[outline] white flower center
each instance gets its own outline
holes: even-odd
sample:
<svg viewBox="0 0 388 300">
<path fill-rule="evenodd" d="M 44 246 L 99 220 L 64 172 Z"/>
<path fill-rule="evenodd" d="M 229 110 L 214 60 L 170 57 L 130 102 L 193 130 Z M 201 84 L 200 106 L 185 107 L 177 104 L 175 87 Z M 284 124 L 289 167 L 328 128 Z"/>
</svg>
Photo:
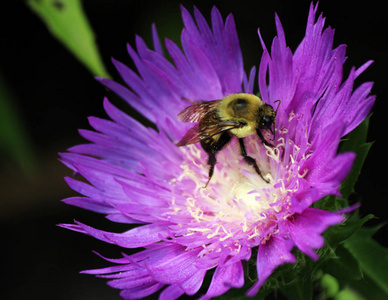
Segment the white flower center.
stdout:
<svg viewBox="0 0 388 300">
<path fill-rule="evenodd" d="M 262 174 L 269 183 L 265 182 L 256 172 L 253 167 L 245 163 L 240 151 L 237 139 L 232 139 L 231 143 L 217 153 L 217 162 L 214 173 L 206 189 L 204 186 L 208 179 L 209 166 L 207 164 L 208 157 L 198 144 L 181 147 L 187 160 L 181 163 L 182 174 L 171 183 L 173 191 L 177 197 L 171 207 L 176 218 L 179 214 L 178 221 L 179 235 L 189 236 L 196 235 L 202 239 L 203 246 L 218 242 L 229 242 L 235 246 L 241 245 L 239 241 L 245 240 L 244 244 L 251 242 L 252 247 L 265 242 L 271 234 L 276 234 L 278 220 L 289 216 L 288 210 L 290 206 L 290 194 L 298 190 L 299 186 L 299 180 L 306 175 L 307 170 L 301 170 L 296 158 L 299 154 L 299 148 L 290 140 L 285 141 L 284 137 L 287 132 L 279 131 L 276 147 L 266 147 L 254 136 L 250 136 L 245 139 L 247 154 L 255 159 Z"/>
<path fill-rule="evenodd" d="M 268 184 L 257 174 L 251 166 L 246 165 L 235 144 L 231 143 L 217 154 L 217 161 L 213 177 L 209 183 L 207 188 L 203 188 L 208 178 L 208 169 L 206 153 L 196 145 L 189 145 L 185 151 L 189 159 L 181 164 L 184 173 L 177 180 L 181 186 L 186 181 L 192 181 L 194 189 L 181 191 L 186 203 L 174 203 L 180 206 L 179 213 L 186 214 L 188 223 L 182 225 L 187 227 L 188 233 L 199 232 L 209 238 L 217 237 L 222 241 L 242 232 L 247 233 L 251 231 L 250 235 L 260 234 L 254 227 L 261 221 L 266 219 L 268 211 L 276 208 L 269 206 L 279 199 L 279 189 L 275 189 L 272 183 Z M 268 166 L 260 167 L 260 160 L 256 157 L 259 167 L 266 178 L 273 180 L 271 174 L 267 174 Z M 264 151 L 265 160 L 269 160 Z M 173 211 L 177 212 L 176 206 Z"/>
</svg>

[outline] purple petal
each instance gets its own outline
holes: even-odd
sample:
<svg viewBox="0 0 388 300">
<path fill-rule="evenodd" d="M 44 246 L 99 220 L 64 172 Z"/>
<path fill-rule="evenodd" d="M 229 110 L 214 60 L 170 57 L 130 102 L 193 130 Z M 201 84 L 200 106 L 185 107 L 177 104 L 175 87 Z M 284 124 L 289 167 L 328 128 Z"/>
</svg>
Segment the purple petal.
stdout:
<svg viewBox="0 0 388 300">
<path fill-rule="evenodd" d="M 283 107 L 287 107 L 292 99 L 296 87 L 295 83 L 293 65 L 292 53 L 290 49 L 286 47 L 286 43 L 283 29 L 279 19 L 276 15 L 276 25 L 278 33 L 278 36 L 274 38 L 271 50 L 271 59 L 269 62 L 269 96 L 268 103 L 273 104 L 273 102 L 280 99 L 282 102 Z"/>
<path fill-rule="evenodd" d="M 162 291 L 159 296 L 159 300 L 173 300 L 177 299 L 184 294 L 184 290 L 177 284 L 173 284 L 169 286 Z"/>
<path fill-rule="evenodd" d="M 166 48 L 173 61 L 186 88 L 182 96 L 186 97 L 189 99 L 194 99 L 199 96 L 196 95 L 198 87 L 196 83 L 194 75 L 194 71 L 192 67 L 189 63 L 186 57 L 176 44 L 167 38 L 165 41 Z M 182 110 L 185 107 L 181 107 Z"/>
<path fill-rule="evenodd" d="M 132 224 L 142 224 L 152 222 L 153 218 L 142 215 L 143 216 L 137 216 L 131 213 L 131 217 L 129 216 L 127 212 L 119 212 L 117 213 L 113 213 L 106 216 L 107 219 L 113 222 L 119 223 Z"/>
<path fill-rule="evenodd" d="M 204 50 L 200 48 L 196 41 L 191 40 L 189 34 L 188 36 L 187 31 L 182 31 L 182 46 L 183 48 L 189 63 L 191 64 L 195 74 L 198 77 L 194 79 L 198 82 L 199 86 L 207 86 L 209 90 L 205 91 L 204 97 L 200 97 L 205 100 L 221 98 L 223 97 L 222 85 L 211 60 L 209 58 Z"/>
<path fill-rule="evenodd" d="M 268 52 L 265 49 L 261 58 L 261 62 L 260 62 L 258 78 L 259 88 L 262 99 L 265 103 L 269 103 L 269 92 L 267 78 L 268 70 L 270 61 L 270 57 Z"/>
<path fill-rule="evenodd" d="M 108 214 L 113 213 L 117 213 L 117 210 L 113 208 L 111 204 L 85 197 L 71 197 L 73 198 L 69 198 L 62 200 L 64 203 L 75 206 L 92 211 L 99 213 Z"/>
<path fill-rule="evenodd" d="M 322 195 L 317 188 L 312 188 L 312 183 L 305 180 L 300 180 L 299 182 L 300 186 L 299 190 L 291 197 L 292 209 L 293 212 L 301 213 L 313 203 L 317 201 L 322 198 Z"/>
<path fill-rule="evenodd" d="M 248 79 L 244 71 L 244 78 L 243 82 L 244 88 L 244 92 L 247 93 L 253 94 L 254 84 L 254 82 L 256 74 L 256 68 L 254 65 L 251 69 L 249 76 L 249 78 Z"/>
<path fill-rule="evenodd" d="M 60 153 L 62 159 L 72 165 L 82 176 L 99 190 L 104 191 L 104 195 L 112 198 L 119 199 L 124 199 L 126 198 L 121 186 L 117 181 L 117 178 L 131 178 L 139 176 L 129 171 L 128 171 L 104 161 L 94 158 L 80 155 L 72 153 Z"/>
<path fill-rule="evenodd" d="M 232 13 L 226 18 L 225 25 L 225 36 L 226 50 L 228 50 L 228 56 L 229 64 L 226 73 L 232 75 L 233 79 L 231 84 L 235 84 L 230 88 L 230 92 L 239 92 L 240 84 L 242 79 L 244 67 L 243 64 L 243 59 L 240 45 L 237 33 L 235 22 Z"/>
<path fill-rule="evenodd" d="M 104 98 L 104 103 L 103 101 L 104 108 L 109 117 L 116 123 L 120 125 L 124 128 L 135 131 L 141 136 L 145 135 L 149 136 L 150 131 L 152 131 L 152 129 L 146 127 L 134 119 L 111 104 L 107 98 Z"/>
<path fill-rule="evenodd" d="M 193 274 L 190 278 L 186 279 L 180 283 L 180 286 L 184 291 L 187 295 L 193 295 L 198 292 L 198 291 L 202 285 L 204 277 L 206 273 L 206 270 L 198 270 L 197 272 Z"/>
<path fill-rule="evenodd" d="M 158 283 L 153 283 L 155 284 L 150 284 L 143 286 L 135 287 L 137 288 L 123 290 L 120 294 L 121 297 L 125 299 L 142 299 L 156 292 L 162 288 L 163 288 L 164 284 Z"/>
<path fill-rule="evenodd" d="M 152 108 L 139 99 L 137 96 L 128 89 L 121 85 L 109 79 L 101 78 L 97 78 L 98 81 L 106 87 L 114 92 L 143 115 L 144 116 L 152 122 L 156 121 L 152 112 Z"/>
<path fill-rule="evenodd" d="M 272 273 L 275 268 L 285 263 L 295 263 L 296 261 L 295 257 L 290 253 L 291 250 L 294 245 L 292 241 L 288 241 L 278 237 L 273 236 L 266 243 L 259 246 L 257 261 L 258 281 L 247 291 L 247 296 L 251 297 L 255 296 L 260 288 Z"/>
<path fill-rule="evenodd" d="M 149 271 L 152 277 L 157 281 L 166 283 L 171 284 L 176 283 L 180 283 L 182 288 L 186 291 L 190 287 L 183 284 L 192 277 L 200 271 L 196 267 L 198 250 L 194 251 L 187 251 L 183 250 L 179 251 L 169 251 L 169 249 L 161 249 L 167 251 L 164 251 L 165 255 L 161 256 L 161 254 L 157 260 L 155 257 L 146 261 L 145 262 L 145 266 Z M 189 281 L 187 284 L 189 285 Z"/>
<path fill-rule="evenodd" d="M 126 277 L 113 280 L 109 281 L 108 284 L 111 287 L 119 289 L 136 289 L 143 286 L 149 286 L 153 285 L 157 283 L 151 276 L 147 276 L 147 275 L 143 276 L 139 273 L 138 272 L 137 277 L 135 273 L 131 276 Z"/>
<path fill-rule="evenodd" d="M 139 105 L 143 104 L 147 108 L 149 108 L 156 104 L 151 94 L 150 95 L 150 90 L 147 86 L 145 82 L 139 75 L 124 64 L 112 58 L 112 62 L 116 68 L 120 75 L 124 81 L 139 98 L 132 97 L 131 99 L 135 100 L 139 103 L 133 103 Z M 128 103 L 131 104 L 131 102 Z"/>
<path fill-rule="evenodd" d="M 243 267 L 241 261 L 235 262 L 237 263 L 222 266 L 218 266 L 214 274 L 208 290 L 206 294 L 209 298 L 219 296 L 223 294 L 228 291 L 231 287 L 236 288 L 241 288 L 244 284 L 244 272 Z"/>
<path fill-rule="evenodd" d="M 163 55 L 162 45 L 161 45 L 159 37 L 157 32 L 156 25 L 154 24 L 152 24 L 152 34 L 153 40 L 154 50 L 161 55 Z"/>
<path fill-rule="evenodd" d="M 167 235 L 167 224 L 151 224 L 138 227 L 135 228 L 120 234 L 121 233 L 113 233 L 100 230 L 91 227 L 86 225 L 79 222 L 76 222 L 78 226 L 78 232 L 79 231 L 90 235 L 100 240 L 126 248 L 134 248 L 143 247 L 160 241 L 163 237 Z M 76 224 L 72 229 L 73 230 L 77 230 Z"/>
<path fill-rule="evenodd" d="M 94 144 L 85 144 L 81 145 L 78 145 L 71 148 L 68 150 L 74 153 L 82 154 L 97 157 L 103 158 L 113 164 L 127 169 L 133 170 L 137 170 L 138 160 L 138 156 L 132 153 L 132 155 L 128 156 L 128 151 L 123 150 L 113 149 L 112 148 Z M 114 146 L 114 143 L 110 144 Z"/>
<path fill-rule="evenodd" d="M 114 266 L 103 268 L 98 269 L 88 270 L 81 271 L 82 274 L 86 274 L 97 275 L 102 278 L 121 278 L 125 277 L 130 278 L 135 278 L 139 276 L 143 277 L 147 275 L 149 273 L 145 270 L 139 270 L 139 268 L 132 266 L 134 265 L 128 264 L 120 264 Z M 100 275 L 103 274 L 105 275 Z"/>
<path fill-rule="evenodd" d="M 301 214 L 295 214 L 293 220 L 288 220 L 289 231 L 296 246 L 303 252 L 316 260 L 318 259 L 318 255 L 312 249 L 317 249 L 322 247 L 324 243 L 324 239 L 321 235 L 329 226 L 337 224 L 343 221 L 344 217 L 336 213 L 326 211 L 314 208 L 308 208 Z"/>
<path fill-rule="evenodd" d="M 334 159 L 327 164 L 327 169 L 332 171 L 325 173 L 327 174 L 321 174 L 323 175 L 321 179 L 322 182 L 327 182 L 331 181 L 335 186 L 335 183 L 340 184 L 347 176 L 351 170 L 352 168 L 353 163 L 356 157 L 355 153 L 346 152 L 348 153 L 341 153 L 337 155 Z"/>
<path fill-rule="evenodd" d="M 317 182 L 321 182 L 321 177 L 326 176 L 327 172 L 332 172 L 329 166 L 325 163 L 323 164 L 322 162 L 329 162 L 335 158 L 339 142 L 340 137 L 342 133 L 343 128 L 338 125 L 336 129 L 333 125 L 330 132 L 329 130 L 324 130 L 317 134 L 312 146 L 315 150 L 312 156 L 306 162 L 301 168 L 309 170 L 306 179 L 313 184 Z"/>
<path fill-rule="evenodd" d="M 373 60 L 369 60 L 356 70 L 355 76 L 357 77 L 362 73 L 374 62 Z"/>
<path fill-rule="evenodd" d="M 65 180 L 69 187 L 75 191 L 85 196 L 96 199 L 101 200 L 103 200 L 105 195 L 104 194 L 104 193 L 87 183 L 79 181 L 69 177 L 65 177 Z"/>
<path fill-rule="evenodd" d="M 337 214 L 346 214 L 350 213 L 359 208 L 360 208 L 361 204 L 359 203 L 355 203 L 357 204 L 354 204 L 350 206 L 336 211 Z"/>
</svg>

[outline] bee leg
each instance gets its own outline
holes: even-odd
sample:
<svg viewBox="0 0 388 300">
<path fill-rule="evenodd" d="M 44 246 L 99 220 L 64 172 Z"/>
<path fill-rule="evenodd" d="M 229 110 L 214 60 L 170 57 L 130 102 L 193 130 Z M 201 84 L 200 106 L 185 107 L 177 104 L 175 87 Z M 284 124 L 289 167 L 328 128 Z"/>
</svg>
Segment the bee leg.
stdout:
<svg viewBox="0 0 388 300">
<path fill-rule="evenodd" d="M 253 166 L 257 174 L 267 183 L 269 183 L 269 181 L 263 177 L 259 168 L 257 165 L 256 160 L 253 158 L 247 155 L 244 143 L 243 138 L 239 138 L 240 147 L 242 156 L 244 157 L 244 161 L 249 165 Z"/>
<path fill-rule="evenodd" d="M 208 161 L 208 165 L 210 166 L 209 171 L 209 176 L 208 180 L 203 188 L 206 188 L 212 177 L 214 172 L 214 168 L 216 164 L 217 160 L 216 159 L 216 153 L 220 151 L 230 140 L 232 136 L 227 132 L 223 132 L 218 139 L 211 138 L 207 139 L 201 141 L 201 145 L 202 147 L 208 155 L 209 156 Z"/>
<path fill-rule="evenodd" d="M 263 143 L 264 144 L 271 147 L 274 147 L 272 144 L 265 140 L 264 136 L 262 134 L 258 128 L 257 131 L 256 129 L 257 134 Z"/>
<path fill-rule="evenodd" d="M 214 172 L 214 168 L 217 161 L 216 158 L 215 153 L 211 153 L 209 154 L 208 165 L 210 166 L 209 171 L 209 177 L 204 187 L 202 188 L 206 188 L 212 177 Z"/>
</svg>

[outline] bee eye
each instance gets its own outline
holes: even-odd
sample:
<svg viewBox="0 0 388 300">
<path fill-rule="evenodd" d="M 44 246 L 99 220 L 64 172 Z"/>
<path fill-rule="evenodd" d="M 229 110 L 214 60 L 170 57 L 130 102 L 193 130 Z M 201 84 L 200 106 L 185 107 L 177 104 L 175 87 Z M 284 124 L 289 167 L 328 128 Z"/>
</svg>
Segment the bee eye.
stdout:
<svg viewBox="0 0 388 300">
<path fill-rule="evenodd" d="M 273 117 L 271 116 L 264 116 L 261 121 L 259 127 L 262 129 L 269 129 L 271 126 L 273 122 Z"/>
</svg>

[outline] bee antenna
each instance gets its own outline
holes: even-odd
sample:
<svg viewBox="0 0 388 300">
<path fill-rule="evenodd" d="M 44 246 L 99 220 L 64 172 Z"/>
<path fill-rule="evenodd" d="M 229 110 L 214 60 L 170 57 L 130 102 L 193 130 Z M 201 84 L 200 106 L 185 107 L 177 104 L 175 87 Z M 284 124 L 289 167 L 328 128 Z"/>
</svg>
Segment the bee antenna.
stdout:
<svg viewBox="0 0 388 300">
<path fill-rule="evenodd" d="M 281 102 L 281 100 L 277 100 L 275 101 L 274 102 L 274 103 L 279 102 L 279 103 L 275 111 L 275 117 L 274 121 L 272 125 L 273 125 L 273 129 L 270 130 L 273 135 L 273 138 L 270 140 L 273 141 L 275 140 L 275 132 L 276 134 L 275 128 L 275 124 L 277 112 Z"/>
<path fill-rule="evenodd" d="M 281 100 L 277 100 L 275 101 L 274 102 L 274 103 L 279 102 L 279 103 L 275 111 L 275 117 L 276 115 L 281 102 Z"/>
</svg>

